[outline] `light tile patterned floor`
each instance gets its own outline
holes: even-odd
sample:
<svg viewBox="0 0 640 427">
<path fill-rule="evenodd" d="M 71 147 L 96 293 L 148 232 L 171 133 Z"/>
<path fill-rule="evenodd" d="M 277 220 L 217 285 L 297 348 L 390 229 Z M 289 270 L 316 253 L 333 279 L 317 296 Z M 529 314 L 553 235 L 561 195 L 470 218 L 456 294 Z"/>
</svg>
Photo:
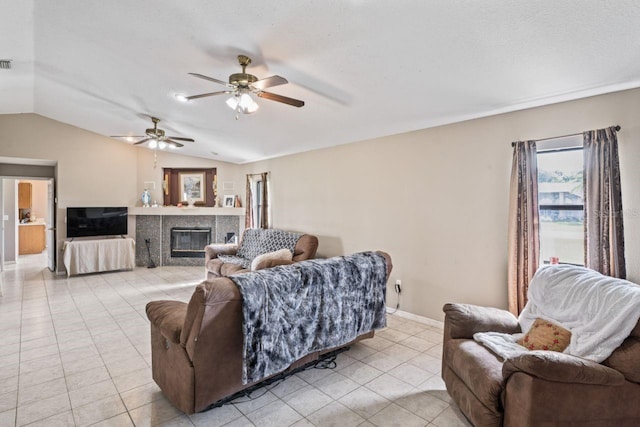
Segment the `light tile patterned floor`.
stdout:
<svg viewBox="0 0 640 427">
<path fill-rule="evenodd" d="M 377 333 L 375 338 L 359 343 L 338 357 L 336 369 L 312 369 L 297 374 L 278 384 L 255 392 L 250 399 L 243 398 L 219 408 L 189 416 L 175 409 L 164 397 L 151 378 L 149 325 L 144 310 L 148 300 L 173 299 L 188 301 L 195 286 L 204 275 L 201 267 L 169 267 L 79 276 L 68 278 L 54 275 L 45 268 L 42 256 L 28 256 L 7 267 L 0 280 L 0 426 L 279 426 L 469 426 L 468 422 L 451 401 L 440 378 L 441 330 L 392 315 L 388 316 L 388 328 Z"/>
</svg>

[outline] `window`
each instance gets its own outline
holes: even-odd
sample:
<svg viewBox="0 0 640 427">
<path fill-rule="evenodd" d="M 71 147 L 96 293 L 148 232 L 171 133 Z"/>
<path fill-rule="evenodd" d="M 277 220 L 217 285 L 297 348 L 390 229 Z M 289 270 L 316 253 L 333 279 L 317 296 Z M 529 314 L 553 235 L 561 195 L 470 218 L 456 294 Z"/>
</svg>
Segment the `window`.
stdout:
<svg viewBox="0 0 640 427">
<path fill-rule="evenodd" d="M 264 182 L 260 179 L 253 182 L 252 195 L 253 222 L 252 227 L 258 227 L 261 223 L 262 208 L 263 188 Z"/>
<path fill-rule="evenodd" d="M 539 143 L 537 156 L 538 172 L 538 196 L 540 227 L 540 260 L 545 264 L 549 263 L 552 257 L 557 257 L 559 262 L 578 265 L 584 265 L 584 225 L 583 184 L 583 160 L 582 137 L 575 137 L 550 140 Z"/>
<path fill-rule="evenodd" d="M 248 189 L 249 198 L 248 203 L 249 211 L 246 220 L 246 226 L 253 228 L 270 228 L 269 195 L 269 173 L 256 174 L 247 175 Z"/>
</svg>

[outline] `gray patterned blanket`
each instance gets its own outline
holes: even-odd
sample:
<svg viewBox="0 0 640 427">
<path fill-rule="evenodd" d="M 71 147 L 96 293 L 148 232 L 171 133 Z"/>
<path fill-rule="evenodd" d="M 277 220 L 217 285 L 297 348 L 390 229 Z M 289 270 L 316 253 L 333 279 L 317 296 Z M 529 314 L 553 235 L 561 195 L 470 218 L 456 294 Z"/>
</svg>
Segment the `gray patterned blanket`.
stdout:
<svg viewBox="0 0 640 427">
<path fill-rule="evenodd" d="M 290 265 L 230 276 L 239 289 L 243 297 L 243 326 L 244 341 L 243 384 L 257 381 L 286 369 L 294 361 L 312 352 L 341 346 L 348 343 L 360 335 L 386 326 L 385 296 L 386 284 L 386 265 L 384 257 L 374 252 L 365 252 L 352 255 L 304 261 Z"/>
</svg>

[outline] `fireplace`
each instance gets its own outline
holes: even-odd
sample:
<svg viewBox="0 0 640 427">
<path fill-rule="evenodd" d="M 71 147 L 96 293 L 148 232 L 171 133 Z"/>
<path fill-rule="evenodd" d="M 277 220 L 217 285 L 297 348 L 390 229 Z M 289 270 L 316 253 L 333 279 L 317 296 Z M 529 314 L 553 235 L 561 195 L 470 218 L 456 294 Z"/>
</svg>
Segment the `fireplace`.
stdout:
<svg viewBox="0 0 640 427">
<path fill-rule="evenodd" d="M 204 246 L 211 244 L 211 228 L 201 227 L 176 227 L 171 228 L 170 253 L 170 257 L 187 258 L 205 258 Z"/>
</svg>

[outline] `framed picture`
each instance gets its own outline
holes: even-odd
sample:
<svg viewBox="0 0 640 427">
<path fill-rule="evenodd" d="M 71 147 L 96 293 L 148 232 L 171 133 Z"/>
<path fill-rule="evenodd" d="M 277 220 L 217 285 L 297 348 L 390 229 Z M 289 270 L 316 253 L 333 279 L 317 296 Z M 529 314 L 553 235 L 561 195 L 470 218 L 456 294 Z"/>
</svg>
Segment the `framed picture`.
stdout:
<svg viewBox="0 0 640 427">
<path fill-rule="evenodd" d="M 235 200 L 236 196 L 234 195 L 226 195 L 224 196 L 223 207 L 234 207 L 235 205 Z"/>
<path fill-rule="evenodd" d="M 205 202 L 205 173 L 203 172 L 196 173 L 192 172 L 181 172 L 179 175 L 179 180 L 180 202 L 189 202 L 189 200 L 193 200 L 195 202 Z"/>
</svg>

